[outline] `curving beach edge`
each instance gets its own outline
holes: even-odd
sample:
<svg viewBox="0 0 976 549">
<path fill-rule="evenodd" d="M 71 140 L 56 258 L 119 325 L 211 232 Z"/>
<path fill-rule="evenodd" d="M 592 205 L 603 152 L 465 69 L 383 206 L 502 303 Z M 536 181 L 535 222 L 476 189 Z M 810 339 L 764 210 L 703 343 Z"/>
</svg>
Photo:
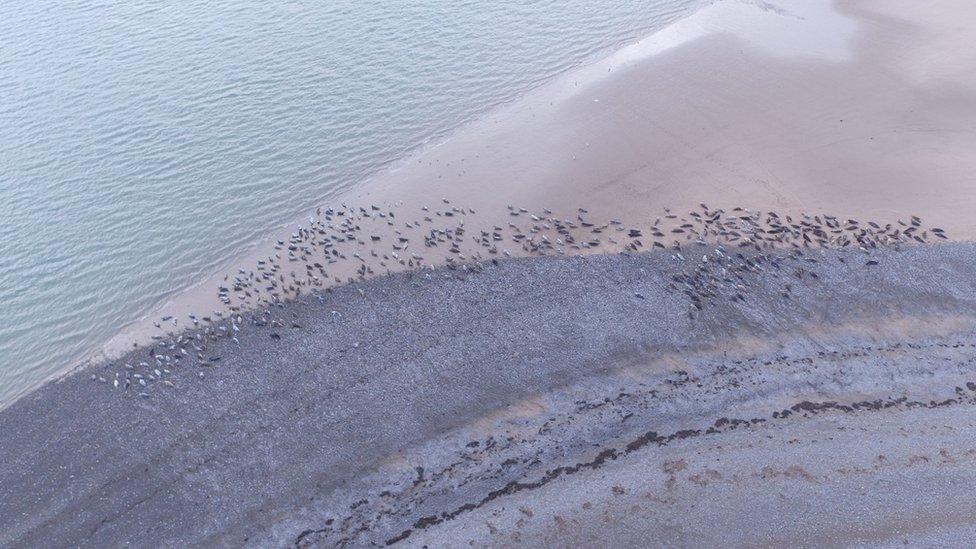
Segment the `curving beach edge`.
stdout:
<svg viewBox="0 0 976 549">
<path fill-rule="evenodd" d="M 569 72 L 301 219 L 106 345 L 89 363 L 24 395 L 0 412 L 0 546 L 476 546 L 819 546 L 972 545 L 976 538 L 976 310 L 976 77 L 976 7 L 964 1 L 941 0 L 925 7 L 906 1 L 723 0 L 594 64 Z"/>
</svg>

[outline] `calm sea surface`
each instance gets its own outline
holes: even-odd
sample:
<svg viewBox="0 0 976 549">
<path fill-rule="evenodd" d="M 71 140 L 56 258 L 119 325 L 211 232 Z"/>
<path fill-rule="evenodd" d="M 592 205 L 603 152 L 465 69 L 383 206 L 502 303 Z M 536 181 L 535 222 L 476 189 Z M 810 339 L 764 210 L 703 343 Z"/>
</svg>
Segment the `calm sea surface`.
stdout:
<svg viewBox="0 0 976 549">
<path fill-rule="evenodd" d="M 702 6 L 707 0 L 544 1 L 387 0 L 376 2 L 351 1 L 38 0 L 0 2 L 0 403 L 69 364 L 171 295 L 192 284 L 281 224 L 425 143 L 577 64 L 660 28 Z"/>
</svg>

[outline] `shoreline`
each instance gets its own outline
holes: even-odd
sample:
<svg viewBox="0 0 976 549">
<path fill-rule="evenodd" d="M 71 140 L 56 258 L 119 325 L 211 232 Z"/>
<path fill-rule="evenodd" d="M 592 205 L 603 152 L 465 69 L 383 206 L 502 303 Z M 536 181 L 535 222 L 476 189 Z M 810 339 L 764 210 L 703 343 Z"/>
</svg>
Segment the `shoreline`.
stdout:
<svg viewBox="0 0 976 549">
<path fill-rule="evenodd" d="M 575 68 L 489 112 L 368 179 L 363 185 L 340 193 L 331 204 L 400 204 L 414 208 L 448 197 L 465 196 L 466 207 L 493 212 L 477 221 L 486 226 L 497 222 L 506 204 L 571 211 L 584 206 L 602 218 L 620 218 L 626 225 L 647 226 L 644 214 L 667 205 L 678 209 L 695 207 L 702 197 L 759 210 L 828 212 L 862 219 L 907 217 L 927 203 L 914 193 L 899 197 L 892 191 L 909 186 L 903 182 L 884 192 L 896 199 L 879 209 L 874 189 L 864 183 L 853 200 L 851 184 L 837 185 L 796 170 L 793 149 L 771 148 L 755 137 L 764 125 L 728 113 L 729 102 L 748 100 L 742 112 L 752 117 L 774 110 L 771 105 L 756 109 L 762 100 L 743 90 L 724 90 L 708 79 L 694 86 L 695 74 L 720 61 L 743 74 L 759 73 L 766 82 L 803 82 L 803 69 L 821 73 L 816 88 L 851 79 L 851 71 L 890 74 L 889 61 L 875 49 L 906 29 L 880 27 L 872 22 L 874 15 L 842 2 L 839 12 L 822 3 L 778 2 L 767 9 L 734 0 L 719 1 L 603 58 Z M 898 126 L 902 105 L 890 104 L 875 112 L 858 113 L 858 101 L 835 105 L 841 98 L 814 98 L 810 92 L 798 91 L 812 103 L 806 109 L 781 109 L 794 117 L 765 130 L 782 139 L 788 126 L 826 144 L 818 174 L 845 168 L 854 172 L 841 179 L 862 179 L 865 173 L 882 185 L 880 176 L 903 180 L 891 170 L 909 173 L 918 169 L 893 163 L 899 152 L 931 149 L 930 140 L 976 151 L 976 137 L 947 128 L 931 130 L 893 142 L 851 164 L 835 134 L 853 136 L 850 146 L 869 147 L 885 124 Z M 148 343 L 154 318 L 210 311 L 216 303 L 210 292 L 227 275 L 268 255 L 276 240 L 283 239 L 307 218 L 304 214 L 213 274 L 130 325 L 86 357 L 88 363 L 117 356 L 134 342 Z M 959 168 L 943 177 L 943 192 L 955 195 L 954 205 L 932 204 L 921 217 L 937 220 L 956 239 L 971 240 L 976 229 L 957 212 L 976 206 L 976 193 L 958 186 L 970 183 L 964 166 L 976 166 L 974 154 L 952 159 Z M 806 51 L 812 34 L 839 25 L 844 31 L 827 46 Z M 704 124 L 723 129 L 718 139 L 682 135 Z M 976 86 L 959 72 L 967 60 L 960 66 L 935 67 L 959 82 Z M 847 126 L 823 120 L 822 110 L 846 112 Z M 963 128 L 976 124 L 975 103 L 953 125 Z M 899 98 L 920 85 L 903 83 L 882 97 Z M 642 130 L 618 117 L 634 113 L 651 128 Z M 887 7 L 892 18 L 912 12 L 906 6 Z M 729 56 L 728 37 L 740 42 L 737 56 Z M 786 31 L 797 36 L 776 43 L 777 51 L 769 48 Z M 675 90 L 653 84 L 657 80 L 677 82 Z M 943 122 L 944 113 L 934 111 L 922 116 Z M 680 168 L 669 159 L 677 154 L 689 166 Z M 934 15 L 925 23 L 934 27 L 946 23 Z M 902 70 L 918 79 L 918 66 L 907 66 Z M 610 124 L 578 124 L 610 117 Z M 792 197 L 782 194 L 788 187 L 802 193 Z M 720 102 L 721 108 L 709 108 L 704 101 Z M 659 179 L 664 183 L 648 187 L 646 181 Z M 653 93 L 642 90 L 649 84 L 658 88 Z M 929 165 L 925 155 L 911 153 Z M 722 183 L 733 172 L 735 182 Z M 870 120 L 851 123 L 851 117 Z M 775 170 L 769 162 L 784 164 Z"/>
<path fill-rule="evenodd" d="M 204 310 L 216 304 L 210 295 L 212 288 L 224 275 L 235 272 L 241 265 L 252 263 L 269 250 L 275 240 L 283 238 L 303 222 L 303 214 L 299 214 L 293 219 L 283 223 L 263 237 L 253 242 L 241 252 L 223 262 L 189 286 L 172 290 L 160 303 L 144 314 L 126 323 L 112 336 L 96 344 L 79 359 L 46 377 L 13 393 L 6 401 L 0 402 L 0 410 L 42 385 L 99 362 L 116 358 L 130 349 L 130 344 L 145 345 L 151 343 L 152 323 L 161 316 L 174 316 Z M 639 44 L 641 37 L 625 37 L 615 46 L 595 49 L 579 62 L 479 113 L 455 127 L 431 136 L 411 149 L 404 156 L 391 160 L 356 182 L 347 182 L 325 193 L 322 205 L 337 203 L 360 192 L 357 186 L 367 184 L 378 178 L 393 177 L 397 170 L 455 137 L 485 118 L 522 100 L 525 96 L 549 85 L 560 78 L 600 61 L 636 40 Z M 689 15 L 676 15 L 665 28 Z M 659 28 L 647 36 L 651 36 L 663 29 Z"/>
</svg>

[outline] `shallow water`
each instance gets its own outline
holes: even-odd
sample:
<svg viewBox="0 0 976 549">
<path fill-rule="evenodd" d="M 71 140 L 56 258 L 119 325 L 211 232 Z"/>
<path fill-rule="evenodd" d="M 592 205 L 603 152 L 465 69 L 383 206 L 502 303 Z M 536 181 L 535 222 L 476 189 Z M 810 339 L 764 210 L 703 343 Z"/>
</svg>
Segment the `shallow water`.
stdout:
<svg viewBox="0 0 976 549">
<path fill-rule="evenodd" d="M 647 0 L 620 2 L 412 1 L 366 2 L 140 1 L 77 0 L 64 2 L 13 2 L 0 7 L 0 404 L 69 364 L 174 293 L 184 289 L 276 227 L 423 144 L 580 62 L 653 31 L 705 4 L 708 0 Z"/>
</svg>

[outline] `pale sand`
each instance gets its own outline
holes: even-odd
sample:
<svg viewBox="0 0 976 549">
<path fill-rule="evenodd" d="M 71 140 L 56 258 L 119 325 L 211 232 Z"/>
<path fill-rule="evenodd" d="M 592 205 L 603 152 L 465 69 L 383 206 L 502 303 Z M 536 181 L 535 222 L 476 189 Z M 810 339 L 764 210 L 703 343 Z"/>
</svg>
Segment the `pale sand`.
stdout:
<svg viewBox="0 0 976 549">
<path fill-rule="evenodd" d="M 505 222 L 505 205 L 546 208 L 571 216 L 582 205 L 596 218 L 617 218 L 632 226 L 645 226 L 666 206 L 683 213 L 705 201 L 711 208 L 740 206 L 760 210 L 824 212 L 839 216 L 890 221 L 913 214 L 965 241 L 976 237 L 976 225 L 969 214 L 976 210 L 976 49 L 975 4 L 962 0 L 942 0 L 921 6 L 909 1 L 868 1 L 778 0 L 767 2 L 723 0 L 598 62 L 570 72 L 469 124 L 441 143 L 420 152 L 360 186 L 337 194 L 332 204 L 401 204 L 411 212 L 446 197 L 479 213 L 468 217 L 468 227 L 481 228 Z M 152 315 L 127 328 L 94 355 L 93 360 L 115 356 L 154 333 L 150 322 L 164 315 L 206 314 L 220 307 L 213 292 L 224 277 L 270 254 L 273 241 L 289 234 L 305 215 L 192 289 L 177 295 Z M 435 265 L 444 258 L 435 252 L 424 258 Z"/>
</svg>

